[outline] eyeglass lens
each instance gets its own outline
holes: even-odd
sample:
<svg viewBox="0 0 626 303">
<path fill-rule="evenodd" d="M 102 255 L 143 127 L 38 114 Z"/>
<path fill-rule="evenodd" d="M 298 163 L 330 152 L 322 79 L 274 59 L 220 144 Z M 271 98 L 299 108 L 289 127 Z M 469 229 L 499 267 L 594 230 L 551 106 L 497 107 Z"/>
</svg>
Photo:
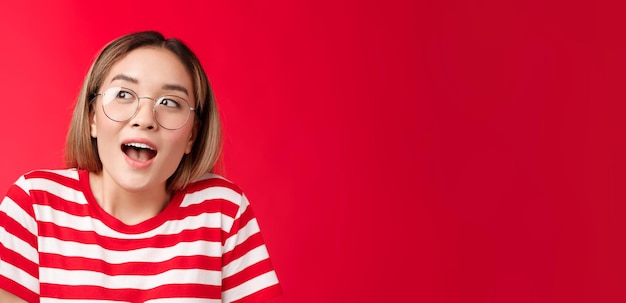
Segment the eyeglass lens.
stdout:
<svg viewBox="0 0 626 303">
<path fill-rule="evenodd" d="M 129 89 L 118 87 L 110 87 L 102 93 L 102 107 L 105 114 L 108 118 L 114 121 L 121 122 L 131 119 L 136 113 L 139 107 L 139 99 L 144 99 L 144 97 L 139 98 L 135 92 Z M 189 118 L 191 109 L 187 101 L 181 97 L 173 95 L 166 95 L 156 99 L 153 110 L 157 123 L 161 126 L 167 129 L 177 129 L 183 127 Z"/>
</svg>

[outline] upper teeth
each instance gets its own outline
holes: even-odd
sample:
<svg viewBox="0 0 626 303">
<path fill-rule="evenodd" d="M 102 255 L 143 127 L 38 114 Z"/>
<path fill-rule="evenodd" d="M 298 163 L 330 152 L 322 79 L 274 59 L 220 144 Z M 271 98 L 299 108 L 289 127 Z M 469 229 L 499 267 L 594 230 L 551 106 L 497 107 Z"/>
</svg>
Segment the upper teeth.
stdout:
<svg viewBox="0 0 626 303">
<path fill-rule="evenodd" d="M 125 145 L 137 148 L 140 148 L 154 150 L 153 148 L 143 143 L 127 143 Z"/>
</svg>

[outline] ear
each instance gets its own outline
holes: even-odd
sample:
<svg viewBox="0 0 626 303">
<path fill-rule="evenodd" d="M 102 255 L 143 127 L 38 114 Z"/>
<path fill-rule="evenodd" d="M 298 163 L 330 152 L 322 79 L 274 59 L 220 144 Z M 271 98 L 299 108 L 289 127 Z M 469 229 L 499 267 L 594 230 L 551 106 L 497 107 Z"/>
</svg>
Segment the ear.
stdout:
<svg viewBox="0 0 626 303">
<path fill-rule="evenodd" d="M 201 122 L 199 121 L 195 121 L 194 124 L 193 128 L 189 136 L 185 150 L 185 154 L 189 154 L 192 150 L 193 144 L 194 143 L 201 126 Z"/>
<path fill-rule="evenodd" d="M 91 110 L 89 115 L 90 125 L 90 133 L 92 138 L 97 138 L 96 116 L 95 111 L 95 110 Z"/>
</svg>

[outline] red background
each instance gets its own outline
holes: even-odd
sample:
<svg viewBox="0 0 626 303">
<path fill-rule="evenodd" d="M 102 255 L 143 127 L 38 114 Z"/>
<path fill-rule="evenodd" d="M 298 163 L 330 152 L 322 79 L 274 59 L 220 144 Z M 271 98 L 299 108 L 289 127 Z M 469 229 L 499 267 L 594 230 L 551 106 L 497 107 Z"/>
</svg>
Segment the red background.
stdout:
<svg viewBox="0 0 626 303">
<path fill-rule="evenodd" d="M 0 187 L 3 191 L 21 174 L 31 169 L 61 167 L 65 132 L 81 81 L 97 51 L 107 42 L 131 31 L 153 29 L 186 41 L 199 55 L 213 84 L 224 119 L 226 176 L 242 186 L 252 201 L 285 293 L 282 302 L 626 302 L 624 226 L 625 202 L 624 85 L 626 78 L 625 8 L 605 1 L 320 1 L 120 1 L 93 2 L 89 1 L 16 1 L 0 4 L 0 85 L 2 92 L 0 116 L 1 159 Z"/>
</svg>

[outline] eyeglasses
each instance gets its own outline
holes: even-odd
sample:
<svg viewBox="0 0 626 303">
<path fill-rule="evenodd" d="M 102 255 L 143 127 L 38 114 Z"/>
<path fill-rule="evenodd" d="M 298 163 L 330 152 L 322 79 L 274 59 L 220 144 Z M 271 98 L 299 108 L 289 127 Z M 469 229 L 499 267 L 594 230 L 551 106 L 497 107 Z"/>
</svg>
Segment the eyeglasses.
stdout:
<svg viewBox="0 0 626 303">
<path fill-rule="evenodd" d="M 106 116 L 110 119 L 117 122 L 124 122 L 129 120 L 138 113 L 140 99 L 149 99 L 154 101 L 153 113 L 156 121 L 160 126 L 166 129 L 173 130 L 180 129 L 186 124 L 189 119 L 191 111 L 194 111 L 187 100 L 181 97 L 173 95 L 165 95 L 156 99 L 148 97 L 138 97 L 137 93 L 130 89 L 122 87 L 112 87 L 107 89 L 102 93 L 95 94 L 102 97 L 102 108 Z"/>
</svg>

